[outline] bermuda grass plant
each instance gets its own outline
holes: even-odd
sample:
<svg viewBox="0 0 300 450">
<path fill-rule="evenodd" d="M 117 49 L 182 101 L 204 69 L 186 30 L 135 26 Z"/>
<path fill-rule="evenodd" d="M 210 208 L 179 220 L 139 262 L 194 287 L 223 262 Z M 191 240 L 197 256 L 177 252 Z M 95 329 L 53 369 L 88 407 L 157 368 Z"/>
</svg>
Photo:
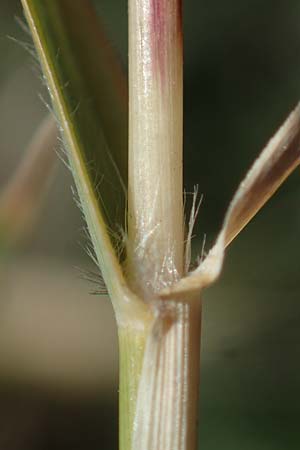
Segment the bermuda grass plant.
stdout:
<svg viewBox="0 0 300 450">
<path fill-rule="evenodd" d="M 192 262 L 191 243 L 199 206 L 196 188 L 190 213 L 184 212 L 183 166 L 183 80 L 182 9 L 181 0 L 128 0 L 128 30 L 129 58 L 128 81 L 119 64 L 118 57 L 106 38 L 101 22 L 89 0 L 22 0 L 25 15 L 49 91 L 54 113 L 44 126 L 46 131 L 37 141 L 38 153 L 48 168 L 53 164 L 46 159 L 57 133 L 56 123 L 61 133 L 68 165 L 74 177 L 78 198 L 92 242 L 96 260 L 114 309 L 119 338 L 120 380 L 119 436 L 120 450 L 195 450 L 197 446 L 197 422 L 200 361 L 201 309 L 202 291 L 214 282 L 220 273 L 226 248 L 254 216 L 300 162 L 300 110 L 298 105 L 259 156 L 240 185 L 230 204 L 218 237 L 208 254 Z M 1 227 L 10 229 L 10 224 L 22 223 L 20 203 L 16 203 L 13 215 L 10 208 L 13 203 L 10 189 L 4 192 L 0 210 Z M 18 192 L 25 193 L 36 172 L 36 164 L 28 164 L 25 179 L 17 175 L 11 185 L 20 187 Z M 32 190 L 31 202 L 24 203 L 27 215 L 31 215 L 29 204 L 36 205 L 41 183 L 47 178 L 44 173 Z"/>
</svg>

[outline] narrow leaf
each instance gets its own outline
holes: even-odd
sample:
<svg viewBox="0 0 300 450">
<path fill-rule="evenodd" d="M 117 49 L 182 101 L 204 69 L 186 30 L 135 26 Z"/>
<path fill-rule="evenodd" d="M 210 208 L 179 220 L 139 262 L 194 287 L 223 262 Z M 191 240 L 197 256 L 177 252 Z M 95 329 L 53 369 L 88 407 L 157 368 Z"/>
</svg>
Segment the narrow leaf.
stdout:
<svg viewBox="0 0 300 450">
<path fill-rule="evenodd" d="M 117 237 L 125 225 L 125 213 L 127 178 L 127 92 L 126 83 L 117 60 L 105 38 L 91 2 L 87 0 L 43 0 L 22 0 L 26 16 L 50 91 L 51 97 L 58 120 L 61 125 L 71 167 L 84 213 L 104 279 L 112 298 L 116 298 L 125 284 L 114 246 L 119 243 Z"/>
<path fill-rule="evenodd" d="M 252 219 L 256 214 L 271 197 L 291 173 L 300 163 L 300 106 L 298 105 L 272 139 L 250 169 L 235 195 L 231 203 L 224 226 L 226 227 L 225 236 L 225 246 L 228 246 L 240 232 Z"/>
<path fill-rule="evenodd" d="M 199 267 L 172 287 L 161 292 L 161 298 L 173 297 L 188 292 L 199 291 L 213 282 L 217 277 L 221 270 L 225 249 L 239 233 L 249 222 L 292 172 L 300 163 L 300 105 L 298 105 L 259 156 L 240 185 L 230 204 L 226 214 L 223 226 L 214 246 Z"/>
</svg>

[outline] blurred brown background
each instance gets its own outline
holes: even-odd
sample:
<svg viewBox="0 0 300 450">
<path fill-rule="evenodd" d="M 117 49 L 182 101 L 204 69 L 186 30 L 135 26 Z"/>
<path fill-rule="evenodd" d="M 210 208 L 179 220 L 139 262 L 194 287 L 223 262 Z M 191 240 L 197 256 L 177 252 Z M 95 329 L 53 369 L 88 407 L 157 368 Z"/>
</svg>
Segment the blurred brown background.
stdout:
<svg viewBox="0 0 300 450">
<path fill-rule="evenodd" d="M 89 295 L 93 287 L 81 277 L 77 267 L 89 271 L 91 264 L 83 248 L 86 244 L 82 218 L 73 201 L 71 191 L 72 179 L 62 163 L 58 163 L 56 176 L 44 204 L 38 226 L 21 249 L 0 267 L 0 450 L 93 450 L 117 448 L 117 362 L 116 331 L 108 298 Z M 278 450 L 299 448 L 300 390 L 299 365 L 300 323 L 300 243 L 300 174 L 298 169 L 265 208 L 232 245 L 227 255 L 224 273 L 218 283 L 205 296 L 203 325 L 200 440 L 202 450 Z M 198 220 L 196 248 L 201 248 L 203 233 L 207 233 L 207 249 L 214 238 L 232 194 L 251 162 L 300 98 L 300 4 L 298 0 L 227 0 L 186 0 L 184 4 L 185 36 L 185 185 L 188 192 L 197 184 L 205 196 Z M 34 130 L 47 110 L 41 98 L 47 99 L 38 67 L 21 43 L 30 41 L 14 18 L 23 16 L 19 2 L 14 0 L 0 0 L 0 181 L 3 186 L 16 166 Z M 126 67 L 126 2 L 122 0 L 100 0 L 95 3 L 114 45 L 118 49 Z"/>
</svg>

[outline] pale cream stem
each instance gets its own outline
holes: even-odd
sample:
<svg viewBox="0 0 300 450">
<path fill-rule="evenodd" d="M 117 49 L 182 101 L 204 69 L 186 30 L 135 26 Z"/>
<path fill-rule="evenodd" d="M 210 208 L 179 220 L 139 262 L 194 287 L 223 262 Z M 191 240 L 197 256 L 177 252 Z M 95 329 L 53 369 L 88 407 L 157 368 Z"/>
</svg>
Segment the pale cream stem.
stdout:
<svg viewBox="0 0 300 450">
<path fill-rule="evenodd" d="M 133 443 L 132 450 L 195 450 L 197 446 L 197 423 L 199 376 L 200 340 L 201 316 L 201 303 L 198 296 L 186 300 L 161 302 L 153 328 L 146 344 L 143 367 L 138 390 L 136 413 L 133 428 Z"/>
<path fill-rule="evenodd" d="M 184 275 L 184 243 L 182 165 L 182 20 L 180 0 L 129 0 L 129 154 L 127 275 L 132 289 L 149 308 L 151 318 L 142 330 L 135 330 L 133 319 L 131 329 L 119 329 L 121 358 L 120 411 L 120 423 L 121 431 L 120 446 L 122 450 L 195 450 L 197 433 L 196 426 L 198 403 L 199 359 L 201 303 L 199 298 L 192 297 L 176 301 L 161 302 L 157 296 L 163 287 L 171 286 Z M 121 356 L 124 350 L 128 356 Z"/>
<path fill-rule="evenodd" d="M 183 247 L 184 241 L 182 187 L 182 47 L 181 6 L 179 0 L 129 0 L 129 167 L 128 200 L 128 275 L 133 289 L 140 293 L 145 298 L 158 292 L 162 287 L 170 285 L 182 276 L 183 268 Z"/>
</svg>

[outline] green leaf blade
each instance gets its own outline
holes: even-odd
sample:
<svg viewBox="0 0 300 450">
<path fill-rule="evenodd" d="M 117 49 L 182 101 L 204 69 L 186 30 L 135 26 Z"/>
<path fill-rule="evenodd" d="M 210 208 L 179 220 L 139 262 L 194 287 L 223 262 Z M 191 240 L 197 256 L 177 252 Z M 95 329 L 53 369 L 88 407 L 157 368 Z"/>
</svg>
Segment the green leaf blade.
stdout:
<svg viewBox="0 0 300 450">
<path fill-rule="evenodd" d="M 111 297 L 118 297 L 117 292 L 121 292 L 125 283 L 120 265 L 114 248 L 119 230 L 125 228 L 125 219 L 127 176 L 127 93 L 126 84 L 117 61 L 109 49 L 91 4 L 85 0 L 74 2 L 70 0 L 22 0 L 25 12 L 49 88 L 52 101 L 62 129 L 72 170 L 82 206 L 99 263 Z"/>
</svg>

